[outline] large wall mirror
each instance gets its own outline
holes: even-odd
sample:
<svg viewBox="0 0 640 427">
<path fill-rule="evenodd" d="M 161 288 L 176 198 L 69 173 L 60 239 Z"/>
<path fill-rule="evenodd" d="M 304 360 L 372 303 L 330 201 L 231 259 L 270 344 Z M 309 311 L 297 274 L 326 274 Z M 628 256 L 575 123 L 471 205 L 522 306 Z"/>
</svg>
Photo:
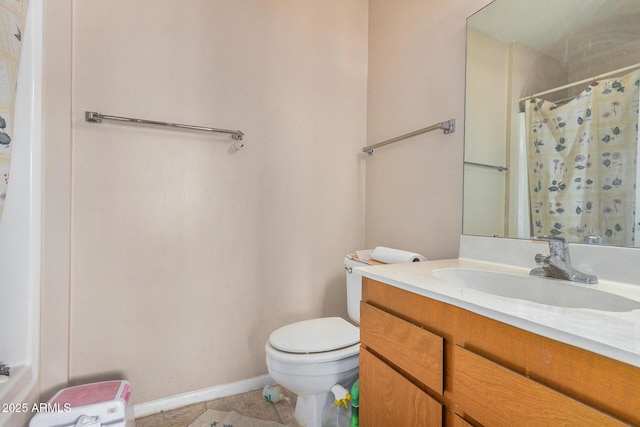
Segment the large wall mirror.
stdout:
<svg viewBox="0 0 640 427">
<path fill-rule="evenodd" d="M 640 174 L 638 170 L 638 104 L 640 85 L 640 0 L 496 0 L 467 19 L 467 32 L 463 234 L 520 238 L 553 234 L 573 242 L 633 247 L 640 246 Z"/>
</svg>

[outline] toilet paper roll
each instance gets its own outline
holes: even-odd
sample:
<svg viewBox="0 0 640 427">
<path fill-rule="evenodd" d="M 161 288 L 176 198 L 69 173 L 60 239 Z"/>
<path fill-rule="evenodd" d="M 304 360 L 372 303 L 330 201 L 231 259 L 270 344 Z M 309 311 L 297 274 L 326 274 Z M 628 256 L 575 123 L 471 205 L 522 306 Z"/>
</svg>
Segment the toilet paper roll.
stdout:
<svg viewBox="0 0 640 427">
<path fill-rule="evenodd" d="M 424 261 L 428 260 L 425 257 L 417 253 L 396 249 L 381 246 L 377 246 L 373 251 L 371 258 L 377 261 L 389 264 L 396 263 L 403 263 Z"/>
</svg>

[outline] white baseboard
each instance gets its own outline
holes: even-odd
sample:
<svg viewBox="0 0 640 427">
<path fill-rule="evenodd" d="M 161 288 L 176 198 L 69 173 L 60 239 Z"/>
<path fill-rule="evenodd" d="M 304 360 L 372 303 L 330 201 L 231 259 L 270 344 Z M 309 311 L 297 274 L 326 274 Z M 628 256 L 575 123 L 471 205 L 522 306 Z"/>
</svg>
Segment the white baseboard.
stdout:
<svg viewBox="0 0 640 427">
<path fill-rule="evenodd" d="M 257 389 L 273 382 L 273 379 L 267 374 L 232 383 L 219 385 L 208 388 L 143 403 L 139 404 L 134 404 L 134 414 L 136 418 L 142 417 L 196 403 L 203 402 L 246 392 Z M 133 395 L 135 403 L 135 391 Z"/>
</svg>

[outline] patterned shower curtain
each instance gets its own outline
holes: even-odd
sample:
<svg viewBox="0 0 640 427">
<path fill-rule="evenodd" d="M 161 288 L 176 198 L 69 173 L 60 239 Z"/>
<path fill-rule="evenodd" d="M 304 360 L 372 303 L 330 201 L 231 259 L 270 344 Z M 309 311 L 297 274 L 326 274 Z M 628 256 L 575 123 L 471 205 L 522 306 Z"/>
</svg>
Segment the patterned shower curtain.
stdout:
<svg viewBox="0 0 640 427">
<path fill-rule="evenodd" d="M 526 102 L 528 167 L 533 235 L 552 235 L 563 237 L 572 242 L 582 242 L 587 235 L 599 236 L 605 245 L 634 246 L 637 168 L 637 157 L 640 69 L 621 78 L 601 80 L 593 83 L 578 96 L 567 104 L 558 106 L 550 102 L 535 98 Z"/>
<path fill-rule="evenodd" d="M 0 0 L 0 217 L 2 216 L 9 180 L 9 167 L 10 163 L 13 128 L 13 121 L 15 106 L 15 97 L 18 69 L 22 44 L 22 37 L 28 5 L 28 0 Z"/>
</svg>

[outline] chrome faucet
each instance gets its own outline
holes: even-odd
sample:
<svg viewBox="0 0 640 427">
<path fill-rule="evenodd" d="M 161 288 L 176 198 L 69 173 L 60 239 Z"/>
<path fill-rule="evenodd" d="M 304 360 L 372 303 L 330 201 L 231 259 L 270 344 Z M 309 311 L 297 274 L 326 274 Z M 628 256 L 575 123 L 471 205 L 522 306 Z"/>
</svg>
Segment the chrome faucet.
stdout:
<svg viewBox="0 0 640 427">
<path fill-rule="evenodd" d="M 569 244 L 564 238 L 552 236 L 535 237 L 536 240 L 543 240 L 548 241 L 549 245 L 550 255 L 537 254 L 534 259 L 540 267 L 531 270 L 529 275 L 547 277 L 577 282 L 587 284 L 595 284 L 599 282 L 596 276 L 580 272 L 571 265 L 569 249 Z"/>
</svg>

